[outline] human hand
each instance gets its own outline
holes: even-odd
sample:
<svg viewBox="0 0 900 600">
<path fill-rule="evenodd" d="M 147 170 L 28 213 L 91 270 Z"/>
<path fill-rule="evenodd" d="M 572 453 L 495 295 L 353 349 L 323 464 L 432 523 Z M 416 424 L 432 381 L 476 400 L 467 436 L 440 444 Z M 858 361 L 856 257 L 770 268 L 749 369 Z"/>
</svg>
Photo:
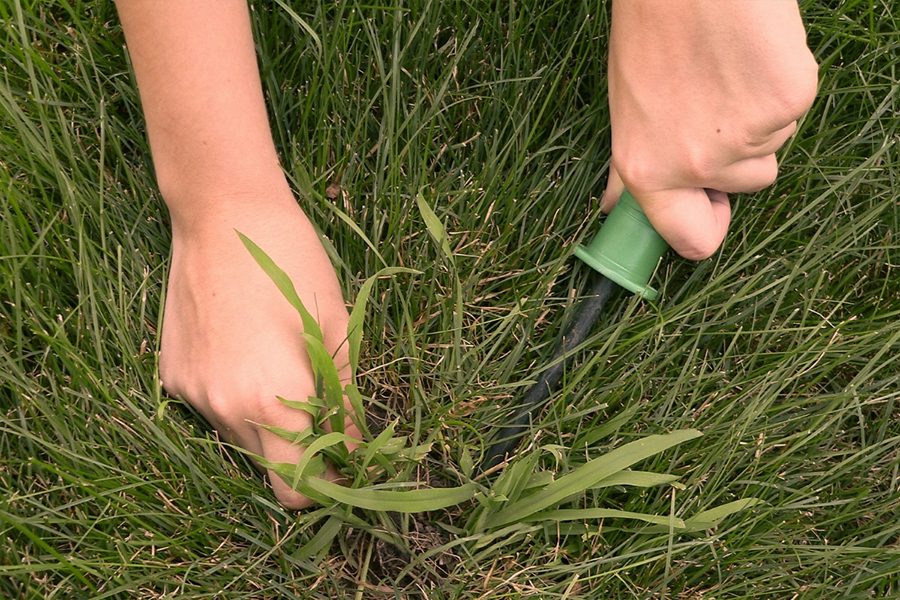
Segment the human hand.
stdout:
<svg viewBox="0 0 900 600">
<path fill-rule="evenodd" d="M 293 200 L 287 187 L 261 194 L 265 202 L 253 197 L 216 198 L 214 211 L 202 218 L 173 227 L 173 255 L 167 292 L 160 362 L 161 377 L 168 392 L 189 401 L 218 431 L 223 438 L 273 462 L 297 463 L 304 449 L 288 441 L 263 428 L 263 424 L 299 432 L 311 426 L 310 414 L 282 405 L 277 396 L 300 402 L 316 394 L 313 375 L 302 339 L 300 318 L 244 247 L 234 230 L 240 230 L 267 252 L 291 278 L 303 303 L 320 323 L 327 345 L 346 384 L 350 375 L 346 338 L 348 316 L 335 273 L 310 223 Z M 268 475 L 278 501 L 287 508 L 303 508 L 312 502 L 294 490 L 270 469 Z M 344 432 L 359 440 L 358 429 L 348 421 Z M 201 199 L 195 199 L 194 205 L 208 204 Z M 331 470 L 327 477 L 337 478 Z"/>
<path fill-rule="evenodd" d="M 727 193 L 754 192 L 774 183 L 778 173 L 775 153 L 796 130 L 797 120 L 811 107 L 817 87 L 817 65 L 805 41 L 805 32 L 796 1 L 696 0 L 613 0 L 608 77 L 612 135 L 612 163 L 602 209 L 610 211 L 625 187 L 633 194 L 654 227 L 676 252 L 695 261 L 711 256 L 724 240 L 731 217 Z"/>
</svg>

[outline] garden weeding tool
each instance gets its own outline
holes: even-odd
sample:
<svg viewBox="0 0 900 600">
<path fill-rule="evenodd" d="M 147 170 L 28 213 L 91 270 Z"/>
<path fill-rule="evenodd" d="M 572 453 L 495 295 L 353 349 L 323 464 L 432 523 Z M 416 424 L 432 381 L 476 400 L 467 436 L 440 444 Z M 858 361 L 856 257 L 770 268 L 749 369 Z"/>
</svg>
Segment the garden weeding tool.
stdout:
<svg viewBox="0 0 900 600">
<path fill-rule="evenodd" d="M 508 424 L 503 426 L 499 439 L 489 449 L 482 464 L 482 470 L 486 471 L 501 463 L 516 447 L 539 409 L 544 405 L 558 385 L 563 373 L 568 355 L 585 340 L 607 301 L 619 287 L 653 301 L 659 293 L 647 284 L 669 246 L 653 228 L 632 195 L 626 191 L 589 244 L 575 248 L 575 255 L 595 270 L 588 294 L 580 303 L 551 360 L 552 366 L 544 370 L 539 380 L 522 399 L 518 410 Z"/>
</svg>

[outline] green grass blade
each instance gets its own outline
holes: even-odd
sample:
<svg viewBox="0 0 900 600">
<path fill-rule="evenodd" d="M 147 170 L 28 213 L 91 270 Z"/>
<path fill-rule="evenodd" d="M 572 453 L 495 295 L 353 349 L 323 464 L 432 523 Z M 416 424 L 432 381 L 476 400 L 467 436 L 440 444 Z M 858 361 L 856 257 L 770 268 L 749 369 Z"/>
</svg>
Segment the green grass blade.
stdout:
<svg viewBox="0 0 900 600">
<path fill-rule="evenodd" d="M 292 444 L 300 444 L 306 441 L 313 434 L 312 427 L 299 432 L 290 430 L 276 426 L 264 424 L 256 424 L 260 428 L 270 432 Z"/>
<path fill-rule="evenodd" d="M 754 506 L 765 502 L 756 498 L 747 498 L 730 502 L 698 513 L 691 517 L 684 520 L 684 525 L 677 533 L 696 533 L 703 532 L 716 527 L 727 517 Z M 664 526 L 648 528 L 646 533 L 669 533 L 668 522 Z"/>
<path fill-rule="evenodd" d="M 296 554 L 297 558 L 304 560 L 312 560 L 316 559 L 325 553 L 330 547 L 333 541 L 343 528 L 344 522 L 342 519 L 336 516 L 330 516 L 311 539 L 298 550 Z"/>
<path fill-rule="evenodd" d="M 393 437 L 396 421 L 390 423 L 371 441 L 366 443 L 358 448 L 357 452 L 364 449 L 365 450 L 360 467 L 360 471 L 368 468 L 372 461 L 384 445 Z"/>
<path fill-rule="evenodd" d="M 293 478 L 290 484 L 296 489 L 298 484 L 311 460 L 315 457 L 324 449 L 340 444 L 358 444 L 359 441 L 341 432 L 331 432 L 323 435 L 313 441 L 305 450 L 299 460 L 293 473 Z"/>
<path fill-rule="evenodd" d="M 478 486 L 471 484 L 450 488 L 405 490 L 401 491 L 359 488 L 348 488 L 322 479 L 304 478 L 299 483 L 298 489 L 303 493 L 309 492 L 316 497 L 324 497 L 336 502 L 363 509 L 407 513 L 426 512 L 450 507 L 470 500 L 478 490 Z"/>
<path fill-rule="evenodd" d="M 510 501 L 514 501 L 518 499 L 522 491 L 527 488 L 536 467 L 540 457 L 538 452 L 532 452 L 515 461 L 506 468 L 497 479 L 491 491 L 496 495 L 505 497 Z"/>
<path fill-rule="evenodd" d="M 634 417 L 638 409 L 638 405 L 633 405 L 610 419 L 605 423 L 589 430 L 584 434 L 572 445 L 576 448 L 585 446 L 589 447 L 618 430 L 626 423 Z"/>
<path fill-rule="evenodd" d="M 325 463 L 323 457 L 319 455 L 311 455 L 302 466 L 296 463 L 270 461 L 261 456 L 257 455 L 246 450 L 242 450 L 243 453 L 250 455 L 264 468 L 274 472 L 288 485 L 295 489 L 299 489 L 295 482 L 299 479 L 297 473 L 302 471 L 308 478 L 320 477 L 325 471 Z"/>
<path fill-rule="evenodd" d="M 665 301 L 652 305 L 622 296 L 598 324 L 582 355 L 566 372 L 566 390 L 549 401 L 537 440 L 539 463 L 503 483 L 512 500 L 483 492 L 461 505 L 412 519 L 338 504 L 297 513 L 284 510 L 249 465 L 248 451 L 218 441 L 187 400 L 163 395 L 158 363 L 172 238 L 143 125 L 139 95 L 113 3 L 29 2 L 0 2 L 3 62 L 0 90 L 0 492 L 0 598 L 208 597 L 263 598 L 378 596 L 484 597 L 617 598 L 703 594 L 724 598 L 815 598 L 899 598 L 900 388 L 900 91 L 896 1 L 801 2 L 808 41 L 820 66 L 819 96 L 779 155 L 779 181 L 765 191 L 732 197 L 735 226 L 713 259 L 702 261 L 665 260 L 653 277 Z M 439 478 L 478 461 L 488 431 L 527 384 L 526 374 L 549 359 L 586 271 L 569 258 L 569 249 L 595 230 L 611 146 L 605 75 L 611 15 L 588 2 L 472 2 L 305 3 L 282 0 L 282 5 L 254 2 L 250 15 L 267 112 L 281 164 L 351 300 L 368 277 L 389 264 L 422 271 L 375 283 L 368 294 L 358 360 L 360 395 L 342 381 L 347 410 L 382 426 L 396 419 L 414 447 L 395 456 L 389 441 L 361 472 L 363 447 L 341 471 L 355 487 L 402 491 L 426 469 Z M 703 430 L 704 436 L 628 468 L 682 474 L 683 488 L 674 481 L 646 490 L 622 470 L 583 493 L 541 510 L 601 508 L 683 518 L 685 529 L 628 520 L 524 522 L 476 533 L 468 524 L 542 491 L 557 478 L 639 436 L 688 428 Z M 305 471 L 342 463 L 341 444 L 321 450 Z M 419 190 L 442 228 L 428 231 L 416 197 Z M 723 517 L 728 502 L 751 497 L 766 502 Z M 275 253 L 315 318 L 314 298 Z M 434 448 L 420 465 L 409 464 L 427 442 Z M 289 482 L 296 463 L 282 467 Z"/>
<path fill-rule="evenodd" d="M 369 299 L 375 283 L 382 277 L 390 276 L 400 273 L 420 274 L 422 271 L 399 267 L 386 267 L 367 279 L 360 288 L 348 321 L 348 338 L 350 354 L 350 362 L 354 369 L 358 364 L 363 328 L 363 323 Z"/>
<path fill-rule="evenodd" d="M 638 487 L 647 488 L 667 484 L 678 480 L 679 476 L 643 471 L 624 470 L 624 471 L 612 475 L 604 479 L 591 489 L 597 489 L 616 486 Z"/>
<path fill-rule="evenodd" d="M 486 530 L 491 518 L 499 511 L 501 506 L 518 499 L 523 490 L 528 489 L 534 478 L 534 472 L 540 457 L 539 452 L 531 452 L 514 461 L 503 470 L 494 482 L 489 494 L 479 496 L 480 505 L 470 519 L 468 528 L 472 531 L 481 533 Z"/>
<path fill-rule="evenodd" d="M 552 483 L 542 490 L 517 502 L 508 505 L 487 521 L 488 528 L 495 528 L 519 521 L 537 512 L 593 487 L 602 481 L 639 461 L 660 453 L 669 448 L 700 436 L 700 431 L 688 429 L 661 435 L 654 435 L 629 443 L 583 465 Z"/>
<path fill-rule="evenodd" d="M 716 526 L 724 519 L 729 516 L 765 502 L 756 498 L 745 498 L 714 507 L 714 508 L 702 511 L 685 520 L 685 526 L 688 531 L 700 531 L 712 528 Z"/>
<path fill-rule="evenodd" d="M 316 48 L 318 56 L 321 56 L 323 51 L 323 45 L 321 39 L 312 27 L 295 11 L 283 0 L 276 0 L 276 3 L 290 16 L 291 20 L 310 36 Z"/>
<path fill-rule="evenodd" d="M 575 520 L 592 521 L 609 518 L 637 520 L 657 525 L 669 526 L 670 522 L 675 528 L 685 528 L 685 522 L 679 518 L 671 518 L 667 516 L 654 515 L 613 509 L 590 508 L 588 509 L 561 509 L 536 513 L 525 518 L 523 522 L 571 521 Z"/>
<path fill-rule="evenodd" d="M 534 525 L 528 525 L 524 523 L 517 523 L 479 536 L 472 547 L 476 550 L 487 547 L 499 540 L 505 540 L 523 532 L 535 531 L 538 527 Z"/>
<path fill-rule="evenodd" d="M 421 193 L 417 193 L 416 198 L 417 206 L 422 216 L 428 231 L 431 236 L 439 246 L 442 252 L 448 259 L 453 260 L 453 256 L 445 226 L 440 219 L 425 200 Z"/>
<path fill-rule="evenodd" d="M 277 396 L 280 403 L 286 407 L 305 412 L 315 419 L 319 416 L 326 407 L 325 403 L 320 399 L 314 396 L 309 396 L 307 402 L 293 400 L 289 400 L 281 396 Z"/>
<path fill-rule="evenodd" d="M 326 406 L 326 412 L 333 431 L 343 432 L 345 424 L 345 412 L 343 390 L 337 368 L 332 357 L 321 340 L 310 334 L 303 332 L 303 337 L 306 343 L 306 349 L 317 384 L 322 386 L 322 399 Z"/>
<path fill-rule="evenodd" d="M 353 382 L 344 386 L 344 393 L 351 407 L 351 412 L 350 416 L 353 422 L 356 426 L 364 439 L 372 439 L 372 435 L 365 418 L 365 408 L 362 396 L 358 388 Z"/>
</svg>

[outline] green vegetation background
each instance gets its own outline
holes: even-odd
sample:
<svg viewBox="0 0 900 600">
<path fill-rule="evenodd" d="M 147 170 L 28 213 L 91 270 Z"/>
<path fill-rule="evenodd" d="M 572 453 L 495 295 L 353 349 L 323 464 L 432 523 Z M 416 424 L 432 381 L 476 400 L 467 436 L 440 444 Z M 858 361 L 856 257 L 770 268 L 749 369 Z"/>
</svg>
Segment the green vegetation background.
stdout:
<svg viewBox="0 0 900 600">
<path fill-rule="evenodd" d="M 0 596 L 7 598 L 167 597 L 690 598 L 900 598 L 900 243 L 898 239 L 900 16 L 891 0 L 803 2 L 811 45 L 821 65 L 820 94 L 796 136 L 781 153 L 781 177 L 773 189 L 737 199 L 732 233 L 716 257 L 696 265 L 670 256 L 656 274 L 662 300 L 653 305 L 622 296 L 605 316 L 529 440 L 543 467 L 561 474 L 637 437 L 693 426 L 705 434 L 640 466 L 680 476 L 681 487 L 595 490 L 565 504 L 680 516 L 749 496 L 766 502 L 693 535 L 671 535 L 609 518 L 565 530 L 536 526 L 496 538 L 455 545 L 472 504 L 416 518 L 359 511 L 365 526 L 345 527 L 319 561 L 302 552 L 333 509 L 283 512 L 243 457 L 217 443 L 208 426 L 184 404 L 161 394 L 156 373 L 157 328 L 168 253 L 167 219 L 153 181 L 138 100 L 113 7 L 106 3 L 14 0 L 0 4 L 0 484 Z M 370 305 L 360 384 L 384 422 L 399 417 L 401 433 L 435 442 L 428 457 L 404 475 L 435 486 L 461 483 L 489 433 L 548 357 L 587 272 L 570 257 L 575 243 L 595 230 L 610 148 L 604 74 L 609 7 L 595 1 L 439 2 L 396 0 L 379 6 L 347 2 L 254 3 L 261 70 L 276 140 L 302 205 L 321 229 L 350 300 L 367 277 L 386 265 L 420 270 L 380 283 Z M 430 239 L 416 201 L 418 192 L 447 228 L 452 260 Z"/>
</svg>

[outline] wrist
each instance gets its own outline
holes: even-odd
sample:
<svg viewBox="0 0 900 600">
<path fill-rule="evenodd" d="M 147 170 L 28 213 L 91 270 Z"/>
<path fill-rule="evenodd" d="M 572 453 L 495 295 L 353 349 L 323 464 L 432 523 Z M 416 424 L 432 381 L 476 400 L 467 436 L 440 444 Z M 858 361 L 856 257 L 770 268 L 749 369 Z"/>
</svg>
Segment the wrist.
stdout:
<svg viewBox="0 0 900 600">
<path fill-rule="evenodd" d="M 299 210 L 283 172 L 279 169 L 273 169 L 266 172 L 223 174 L 219 177 L 211 178 L 201 177 L 160 179 L 159 184 L 161 194 L 169 212 L 173 231 L 177 235 L 204 235 L 218 231 L 228 231 L 253 218 L 264 218 L 268 215 Z"/>
</svg>

